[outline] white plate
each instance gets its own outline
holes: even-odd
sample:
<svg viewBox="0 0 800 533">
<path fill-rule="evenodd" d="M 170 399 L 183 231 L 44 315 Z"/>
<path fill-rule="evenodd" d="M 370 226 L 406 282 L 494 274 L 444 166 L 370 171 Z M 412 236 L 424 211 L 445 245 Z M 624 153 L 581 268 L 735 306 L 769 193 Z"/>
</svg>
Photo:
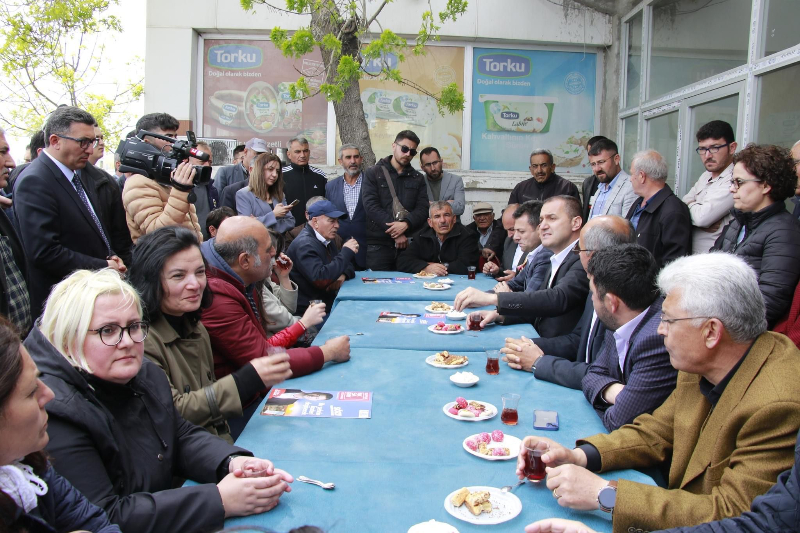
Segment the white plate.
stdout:
<svg viewBox="0 0 800 533">
<path fill-rule="evenodd" d="M 467 315 L 464 312 L 451 310 L 451 311 L 446 314 L 446 317 L 451 320 L 465 320 Z"/>
<path fill-rule="evenodd" d="M 439 314 L 447 314 L 448 312 L 452 312 L 453 308 L 454 307 L 450 306 L 450 311 L 433 310 L 432 305 L 427 305 L 424 309 L 429 312 Z"/>
<path fill-rule="evenodd" d="M 417 524 L 410 528 L 407 533 L 459 533 L 457 529 L 449 524 L 431 519 L 430 521 Z"/>
<path fill-rule="evenodd" d="M 468 361 L 462 364 L 456 365 L 446 365 L 434 362 L 435 354 L 434 355 L 428 356 L 425 360 L 426 363 L 437 368 L 451 369 L 456 368 L 460 368 L 468 365 Z"/>
<path fill-rule="evenodd" d="M 491 441 L 488 445 L 489 449 L 496 448 L 500 448 L 505 447 L 509 448 L 510 454 L 507 456 L 489 456 L 481 454 L 480 452 L 471 450 L 466 444 L 467 440 L 478 437 L 478 434 L 473 434 L 463 440 L 462 447 L 469 453 L 483 459 L 493 461 L 517 459 L 522 442 L 519 438 L 505 433 L 503 442 L 499 442 Z"/>
<path fill-rule="evenodd" d="M 471 492 L 486 491 L 490 492 L 490 501 L 492 505 L 492 513 L 482 513 L 476 516 L 471 513 L 465 503 L 456 508 L 452 505 L 451 499 L 456 490 L 447 496 L 444 502 L 445 510 L 454 517 L 469 523 L 483 525 L 499 524 L 510 520 L 516 517 L 522 511 L 522 503 L 512 492 L 504 493 L 498 488 L 482 486 L 465 487 Z"/>
<path fill-rule="evenodd" d="M 487 407 L 479 417 L 471 418 L 454 415 L 449 412 L 449 409 L 455 405 L 455 402 L 450 402 L 444 405 L 443 412 L 449 417 L 461 421 L 474 422 L 481 421 L 490 419 L 497 415 L 497 411 L 496 407 L 489 403 L 484 401 L 478 401 L 482 404 Z M 467 399 L 468 402 L 478 400 L 471 400 Z"/>
<path fill-rule="evenodd" d="M 458 330 L 454 331 L 440 331 L 433 329 L 435 328 L 437 324 L 436 324 L 429 326 L 427 329 L 432 332 L 436 334 L 445 335 L 449 335 L 462 333 L 466 330 L 465 329 L 462 325 Z"/>
<path fill-rule="evenodd" d="M 413 277 L 419 279 L 431 279 L 437 277 L 436 275 L 421 275 L 418 273 L 414 274 L 413 273 Z"/>
<path fill-rule="evenodd" d="M 428 290 L 439 291 L 447 290 L 452 287 L 451 286 L 447 284 L 443 284 L 440 288 L 430 287 L 423 285 L 423 289 L 424 288 Z"/>
</svg>

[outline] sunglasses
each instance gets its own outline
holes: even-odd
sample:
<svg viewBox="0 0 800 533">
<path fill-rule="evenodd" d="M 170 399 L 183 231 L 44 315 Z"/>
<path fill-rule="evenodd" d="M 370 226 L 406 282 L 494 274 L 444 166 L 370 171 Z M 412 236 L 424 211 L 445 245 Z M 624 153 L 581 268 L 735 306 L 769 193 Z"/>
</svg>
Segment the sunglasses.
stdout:
<svg viewBox="0 0 800 533">
<path fill-rule="evenodd" d="M 409 153 L 413 157 L 417 155 L 417 150 L 413 148 L 411 148 L 405 145 L 399 145 L 399 146 L 403 154 Z"/>
</svg>

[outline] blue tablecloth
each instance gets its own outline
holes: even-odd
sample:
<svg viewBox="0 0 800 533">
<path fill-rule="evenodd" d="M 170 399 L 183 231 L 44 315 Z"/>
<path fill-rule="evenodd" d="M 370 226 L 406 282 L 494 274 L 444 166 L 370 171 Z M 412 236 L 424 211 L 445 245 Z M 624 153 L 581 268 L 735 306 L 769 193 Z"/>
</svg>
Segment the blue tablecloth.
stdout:
<svg viewBox="0 0 800 533">
<path fill-rule="evenodd" d="M 326 340 L 339 335 L 350 335 L 351 348 L 399 348 L 411 350 L 456 351 L 479 351 L 489 349 L 500 349 L 503 345 L 506 337 L 518 338 L 523 335 L 529 338 L 539 337 L 530 324 L 502 325 L 491 325 L 480 331 L 465 331 L 459 334 L 443 335 L 430 332 L 426 329 L 442 319 L 422 317 L 426 314 L 431 314 L 423 309 L 433 301 L 438 301 L 452 304 L 454 293 L 449 294 L 450 298 L 444 298 L 442 293 L 429 293 L 435 296 L 424 301 L 364 301 L 352 300 L 339 302 L 316 338 L 314 345 L 320 345 Z M 427 323 L 400 324 L 376 322 L 382 311 L 406 313 L 418 313 Z M 454 321 L 443 319 L 447 323 L 459 324 L 466 329 L 466 320 Z"/>
<path fill-rule="evenodd" d="M 560 507 L 545 486 L 526 484 L 514 490 L 524 506 L 520 515 L 508 522 L 487 528 L 463 522 L 449 515 L 442 506 L 447 495 L 463 486 L 480 485 L 499 487 L 515 483 L 515 460 L 492 462 L 470 455 L 462 447 L 462 441 L 471 434 L 498 429 L 520 438 L 537 433 L 571 446 L 576 439 L 604 431 L 600 420 L 580 392 L 536 380 L 528 373 L 511 370 L 502 362 L 499 376 L 489 376 L 484 372 L 481 353 L 466 353 L 472 362 L 464 369 L 479 375 L 480 381 L 474 388 L 458 388 L 448 380 L 453 370 L 435 368 L 424 363 L 427 351 L 354 349 L 350 362 L 328 366 L 318 373 L 287 381 L 281 386 L 311 390 L 346 390 L 374 392 L 372 419 L 310 419 L 254 415 L 236 443 L 293 474 L 335 483 L 337 489 L 330 491 L 295 481 L 291 493 L 283 495 L 280 504 L 267 514 L 228 520 L 225 526 L 258 525 L 282 532 L 309 523 L 332 533 L 405 532 L 413 524 L 432 519 L 453 524 L 461 533 L 478 531 L 521 532 L 526 524 L 547 517 L 578 518 L 599 531 L 610 531 L 610 517 L 601 512 L 579 512 Z M 486 401 L 502 409 L 501 393 L 518 392 L 522 397 L 519 407 L 520 425 L 512 427 L 503 425 L 498 418 L 472 423 L 454 420 L 443 414 L 442 406 L 460 396 L 473 400 Z M 532 430 L 533 409 L 549 409 L 559 411 L 560 431 L 548 432 Z M 639 472 L 629 470 L 610 473 L 607 478 L 624 478 L 652 485 L 652 479 Z"/>
<path fill-rule="evenodd" d="M 431 280 L 415 279 L 411 273 L 375 271 L 358 271 L 354 279 L 346 281 L 340 289 L 333 307 L 335 308 L 340 301 L 351 300 L 429 300 L 439 298 L 449 298 L 451 302 L 457 293 L 466 287 L 473 286 L 482 290 L 492 289 L 497 283 L 493 278 L 480 273 L 476 274 L 476 280 L 468 280 L 466 275 L 451 275 L 447 276 L 455 282 L 448 291 L 432 291 L 423 288 L 423 282 Z M 364 283 L 361 278 L 393 278 L 402 277 L 411 278 L 414 283 Z M 432 278 L 434 281 L 441 278 Z"/>
</svg>

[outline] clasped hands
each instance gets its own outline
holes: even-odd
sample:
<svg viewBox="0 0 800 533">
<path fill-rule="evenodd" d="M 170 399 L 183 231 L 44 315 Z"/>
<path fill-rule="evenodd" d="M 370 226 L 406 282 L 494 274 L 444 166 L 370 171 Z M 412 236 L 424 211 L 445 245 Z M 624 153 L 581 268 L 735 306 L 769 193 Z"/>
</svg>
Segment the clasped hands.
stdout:
<svg viewBox="0 0 800 533">
<path fill-rule="evenodd" d="M 222 501 L 225 512 L 225 517 L 244 516 L 266 512 L 275 507 L 283 493 L 291 492 L 290 484 L 294 480 L 293 476 L 282 470 L 278 469 L 268 460 L 244 456 L 238 456 L 231 460 L 229 466 L 229 474 L 222 479 L 217 485 Z"/>
<path fill-rule="evenodd" d="M 390 235 L 393 240 L 394 238 L 396 248 L 401 249 L 405 249 L 408 245 L 408 240 L 404 233 L 409 229 L 410 225 L 406 222 L 402 221 L 394 221 L 396 222 L 386 223 L 388 229 L 384 232 Z"/>
<path fill-rule="evenodd" d="M 548 452 L 542 456 L 547 471 L 546 487 L 552 491 L 560 506 L 580 510 L 590 511 L 600 509 L 597 499 L 598 491 L 607 485 L 608 481 L 586 469 L 587 459 L 585 453 L 578 448 L 570 449 L 548 438 L 532 436 L 527 436 L 523 441 L 518 457 L 516 473 L 519 479 L 524 479 L 523 471 L 525 464 L 526 446 L 532 447 L 538 442 L 542 441 L 547 443 L 550 448 Z"/>
</svg>

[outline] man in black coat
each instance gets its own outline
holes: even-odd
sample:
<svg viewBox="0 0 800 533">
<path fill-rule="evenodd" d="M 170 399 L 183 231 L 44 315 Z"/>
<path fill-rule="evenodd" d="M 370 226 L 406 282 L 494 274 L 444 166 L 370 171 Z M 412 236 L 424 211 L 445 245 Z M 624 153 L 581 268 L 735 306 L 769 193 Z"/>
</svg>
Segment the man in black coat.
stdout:
<svg viewBox="0 0 800 533">
<path fill-rule="evenodd" d="M 3 207 L 0 211 L 0 313 L 11 321 L 19 330 L 22 336 L 26 335 L 32 325 L 31 307 L 28 286 L 26 261 L 23 249 L 16 232 L 10 220 L 4 210 L 12 201 L 4 197 L 0 197 Z M 5 136 L 4 130 L 0 129 L 0 189 L 8 184 L 9 175 L 16 165 L 14 160 L 10 153 L 10 148 Z"/>
<path fill-rule="evenodd" d="M 502 258 L 506 232 L 500 219 L 494 219 L 493 209 L 490 203 L 483 202 L 478 202 L 473 207 L 473 222 L 466 225 L 466 228 L 476 233 L 479 239 L 479 249 L 484 260 L 489 261 L 496 257 L 498 259 Z"/>
<path fill-rule="evenodd" d="M 77 269 L 97 269 L 109 267 L 121 272 L 126 272 L 125 263 L 112 248 L 108 229 L 103 227 L 99 216 L 100 204 L 90 178 L 81 172 L 85 168 L 95 143 L 94 118 L 89 113 L 74 107 L 64 106 L 56 109 L 50 116 L 44 128 L 46 147 L 40 156 L 28 168 L 15 185 L 15 209 L 19 224 L 21 241 L 28 259 L 32 313 L 34 317 L 39 315 L 52 286 Z"/>
<path fill-rule="evenodd" d="M 680 198 L 674 195 L 670 187 L 666 184 L 667 174 L 667 166 L 662 156 L 655 150 L 647 150 L 635 154 L 631 166 L 631 182 L 634 192 L 640 197 L 631 207 L 626 216 L 636 229 L 637 243 L 650 251 L 655 258 L 660 268 L 675 259 L 692 253 L 692 223 L 689 209 Z"/>
<path fill-rule="evenodd" d="M 397 266 L 399 271 L 415 273 L 423 271 L 444 277 L 449 274 L 467 274 L 467 267 L 477 265 L 479 258 L 477 234 L 457 222 L 451 206 L 447 201 L 436 201 L 429 208 L 428 227 L 415 236 L 410 245 L 398 255 Z"/>
<path fill-rule="evenodd" d="M 503 349 L 504 357 L 510 368 L 532 372 L 536 378 L 574 389 L 581 390 L 581 382 L 591 364 L 596 358 L 602 347 L 606 329 L 595 313 L 591 293 L 587 298 L 582 316 L 572 332 L 557 337 L 530 339 L 508 339 Z M 610 246 L 635 243 L 635 235 L 629 221 L 613 214 L 596 217 L 587 223 L 581 231 L 579 243 L 579 257 L 585 270 L 594 252 Z"/>
<path fill-rule="evenodd" d="M 569 195 L 580 201 L 579 191 L 573 183 L 555 174 L 555 166 L 553 156 L 549 150 L 537 149 L 532 152 L 530 158 L 530 170 L 532 177 L 517 184 L 512 191 L 509 198 L 508 204 L 520 204 L 526 201 L 533 200 L 543 201 L 551 197 L 561 195 Z"/>
<path fill-rule="evenodd" d="M 378 271 L 395 271 L 397 252 L 406 249 L 409 243 L 408 237 L 420 230 L 424 225 L 428 217 L 429 201 L 423 175 L 410 165 L 420 141 L 418 137 L 413 131 L 405 130 L 398 133 L 392 146 L 392 155 L 379 160 L 375 165 L 365 170 L 362 188 L 362 199 L 367 215 L 367 268 Z M 391 181 L 398 200 L 405 212 L 395 212 L 387 176 Z"/>
<path fill-rule="evenodd" d="M 582 224 L 580 201 L 572 196 L 557 196 L 546 200 L 542 208 L 539 231 L 543 245 L 554 253 L 551 259 L 551 268 L 539 290 L 531 292 L 504 292 L 492 295 L 471 287 L 456 295 L 454 306 L 458 311 L 468 307 L 498 306 L 496 311 L 481 311 L 483 325 L 496 321 L 502 323 L 532 322 L 541 337 L 550 337 L 567 334 L 572 331 L 583 313 L 585 301 L 589 291 L 589 282 L 578 255 L 572 251 L 578 242 Z"/>
<path fill-rule="evenodd" d="M 326 174 L 320 169 L 309 165 L 310 151 L 308 140 L 301 136 L 290 138 L 287 144 L 287 156 L 290 160 L 290 164 L 282 168 L 285 195 L 287 204 L 297 201 L 291 211 L 295 221 L 295 227 L 307 222 L 305 215 L 305 204 L 311 198 L 317 196 L 324 196 L 327 179 Z"/>
<path fill-rule="evenodd" d="M 111 247 L 126 265 L 131 263 L 133 244 L 127 224 L 124 206 L 122 200 L 122 193 L 116 180 L 107 173 L 87 162 L 82 174 L 93 182 L 97 201 L 97 214 L 104 228 L 106 228 Z"/>
<path fill-rule="evenodd" d="M 300 233 L 292 242 L 286 252 L 294 264 L 290 277 L 298 286 L 297 307 L 297 314 L 302 315 L 308 307 L 310 300 L 322 299 L 329 311 L 339 289 L 346 279 L 351 279 L 355 276 L 354 261 L 359 245 L 355 239 L 351 238 L 344 243 L 340 251 L 333 242 L 339 227 L 339 219 L 348 214 L 337 210 L 336 206 L 326 199 L 315 203 L 308 207 L 309 221 Z"/>
</svg>

